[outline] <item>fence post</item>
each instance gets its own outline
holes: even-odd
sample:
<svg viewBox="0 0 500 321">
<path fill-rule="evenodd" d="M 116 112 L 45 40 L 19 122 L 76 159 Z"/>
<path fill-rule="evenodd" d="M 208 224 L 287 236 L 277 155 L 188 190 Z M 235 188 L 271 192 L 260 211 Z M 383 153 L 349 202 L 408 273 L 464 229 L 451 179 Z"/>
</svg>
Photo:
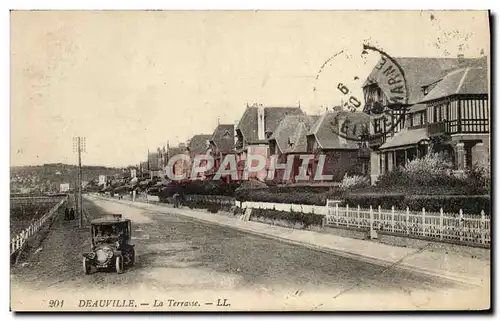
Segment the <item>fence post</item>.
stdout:
<svg viewBox="0 0 500 321">
<path fill-rule="evenodd" d="M 345 216 L 346 226 L 349 227 L 349 206 L 350 205 L 346 204 L 346 211 L 345 215 L 346 214 Z"/>
<path fill-rule="evenodd" d="M 391 211 L 391 232 L 394 232 L 395 224 L 394 218 L 395 214 L 394 212 L 395 210 L 394 206 L 392 206 Z"/>
<path fill-rule="evenodd" d="M 481 244 L 485 244 L 485 235 L 486 231 L 485 226 L 485 213 L 483 209 L 481 212 L 481 221 L 480 225 L 481 233 Z"/>
<path fill-rule="evenodd" d="M 14 237 L 11 241 L 11 253 L 15 252 L 16 248 L 15 239 Z"/>
<path fill-rule="evenodd" d="M 21 244 L 20 235 L 18 234 L 16 238 L 16 250 L 20 248 Z"/>
<path fill-rule="evenodd" d="M 422 235 L 425 236 L 426 236 L 425 225 L 425 208 L 422 208 Z"/>
<path fill-rule="evenodd" d="M 357 227 L 360 228 L 361 224 L 360 209 L 360 205 L 358 205 L 357 210 Z"/>
<path fill-rule="evenodd" d="M 377 235 L 373 227 L 374 218 L 373 209 L 371 205 L 370 204 L 369 214 L 370 218 L 369 223 L 370 224 L 369 231 L 369 235 L 370 239 L 376 239 L 377 237 Z"/>
<path fill-rule="evenodd" d="M 335 206 L 336 206 L 335 213 L 335 218 L 336 226 L 340 225 L 339 224 L 338 220 L 339 218 L 339 212 L 338 203 L 336 203 Z"/>
<path fill-rule="evenodd" d="M 443 221 L 444 217 L 443 208 L 440 208 L 440 221 L 439 225 L 440 235 L 440 240 L 443 240 Z"/>
<path fill-rule="evenodd" d="M 459 229 L 460 237 L 460 241 L 463 241 L 463 228 L 462 224 L 463 218 L 463 212 L 461 208 L 459 211 Z"/>
<path fill-rule="evenodd" d="M 406 228 L 407 234 L 410 234 L 409 216 L 410 215 L 409 212 L 409 207 L 407 207 L 406 210 Z"/>
</svg>

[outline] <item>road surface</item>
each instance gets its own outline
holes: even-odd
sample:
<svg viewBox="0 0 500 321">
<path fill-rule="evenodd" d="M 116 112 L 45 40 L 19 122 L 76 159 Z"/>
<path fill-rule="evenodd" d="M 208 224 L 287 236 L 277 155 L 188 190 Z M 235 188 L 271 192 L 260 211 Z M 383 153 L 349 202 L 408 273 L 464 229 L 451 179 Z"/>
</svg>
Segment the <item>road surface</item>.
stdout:
<svg viewBox="0 0 500 321">
<path fill-rule="evenodd" d="M 254 307 L 313 309 L 331 308 L 350 309 L 393 308 L 398 307 L 407 308 L 430 307 L 448 293 L 466 293 L 470 298 L 470 288 L 448 281 L 396 269 L 390 269 L 367 263 L 276 241 L 227 228 L 207 224 L 180 216 L 158 213 L 123 204 L 100 199 L 85 200 L 84 205 L 89 219 L 112 213 L 119 213 L 133 221 L 133 241 L 137 250 L 137 264 L 125 273 L 102 272 L 84 275 L 82 271 L 81 254 L 90 248 L 88 229 L 79 229 L 77 221 L 67 222 L 60 218 L 55 221 L 49 234 L 35 254 L 31 255 L 28 261 L 12 270 L 13 289 L 40 293 L 70 293 L 84 295 L 108 293 L 140 293 L 176 296 L 184 294 L 191 299 L 195 293 L 202 295 L 209 293 L 216 294 L 232 295 L 233 307 L 239 310 Z M 439 294 L 440 299 L 432 299 Z"/>
</svg>

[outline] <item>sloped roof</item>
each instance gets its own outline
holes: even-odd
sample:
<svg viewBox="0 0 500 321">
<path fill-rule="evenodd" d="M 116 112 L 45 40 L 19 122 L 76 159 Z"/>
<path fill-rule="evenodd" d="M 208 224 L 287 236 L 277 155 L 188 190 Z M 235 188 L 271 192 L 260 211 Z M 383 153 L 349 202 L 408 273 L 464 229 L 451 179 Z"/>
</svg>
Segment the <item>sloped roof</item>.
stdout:
<svg viewBox="0 0 500 321">
<path fill-rule="evenodd" d="M 204 154 L 207 148 L 207 143 L 212 137 L 212 135 L 206 134 L 197 134 L 199 135 L 194 135 L 189 142 L 187 147 L 189 151 L 198 154 Z"/>
<path fill-rule="evenodd" d="M 429 85 L 439 80 L 451 71 L 458 68 L 471 67 L 478 67 L 487 68 L 487 57 L 475 58 L 439 58 L 405 57 L 394 58 L 403 70 L 408 88 L 408 104 L 415 104 L 421 102 L 424 98 L 422 87 Z M 365 87 L 376 82 L 383 92 L 388 92 L 390 89 L 386 81 L 378 81 L 386 78 L 382 76 L 384 68 L 378 69 L 374 68 L 362 86 Z"/>
<path fill-rule="evenodd" d="M 418 144 L 420 142 L 429 138 L 427 132 L 427 128 L 420 128 L 418 129 L 404 129 L 397 133 L 391 138 L 387 140 L 387 142 L 381 145 L 379 149 L 384 149 L 395 148 L 401 146 L 405 146 Z"/>
<path fill-rule="evenodd" d="M 294 115 L 303 114 L 302 108 L 294 107 L 264 107 L 264 122 L 265 132 L 269 132 L 273 133 L 276 129 L 283 118 L 287 115 Z M 247 107 L 236 129 L 240 130 L 246 142 L 253 142 L 258 141 L 258 122 L 257 118 L 258 114 L 258 107 Z"/>
<path fill-rule="evenodd" d="M 275 140 L 278 147 L 282 153 L 301 152 L 306 152 L 307 144 L 307 140 L 306 135 L 311 126 L 310 118 L 305 115 L 286 115 L 280 123 L 273 134 L 270 140 Z"/>
<path fill-rule="evenodd" d="M 234 148 L 234 124 L 219 124 L 216 128 L 211 138 L 211 142 L 215 145 L 220 152 L 231 152 Z"/>
<path fill-rule="evenodd" d="M 176 155 L 180 154 L 184 154 L 186 152 L 186 148 L 184 147 L 175 146 L 173 147 L 169 147 L 168 150 L 168 157 L 170 158 Z"/>
<path fill-rule="evenodd" d="M 356 124 L 361 131 L 361 124 L 370 125 L 371 121 L 370 116 L 362 112 L 352 112 L 342 111 L 338 112 L 328 111 L 320 117 L 307 134 L 307 136 L 314 135 L 321 149 L 358 149 L 359 147 L 357 142 L 352 140 L 347 139 L 336 134 L 336 133 L 340 132 L 341 125 L 346 118 L 353 124 Z"/>
<path fill-rule="evenodd" d="M 417 104 L 413 105 L 409 108 L 408 113 L 412 113 L 420 111 L 423 111 L 427 109 L 427 105 L 425 104 Z"/>
<path fill-rule="evenodd" d="M 472 68 L 468 67 L 455 70 L 449 73 L 440 81 L 436 85 L 423 99 L 425 101 L 429 101 L 456 94 L 488 94 L 488 75 L 487 70 L 479 67 Z"/>
<path fill-rule="evenodd" d="M 282 152 L 287 153 L 303 153 L 307 152 L 307 133 L 310 127 L 307 123 L 302 122 L 297 125 L 297 127 L 295 131 L 291 137 L 289 137 L 289 142 L 293 144 L 287 146 L 289 147 Z"/>
</svg>

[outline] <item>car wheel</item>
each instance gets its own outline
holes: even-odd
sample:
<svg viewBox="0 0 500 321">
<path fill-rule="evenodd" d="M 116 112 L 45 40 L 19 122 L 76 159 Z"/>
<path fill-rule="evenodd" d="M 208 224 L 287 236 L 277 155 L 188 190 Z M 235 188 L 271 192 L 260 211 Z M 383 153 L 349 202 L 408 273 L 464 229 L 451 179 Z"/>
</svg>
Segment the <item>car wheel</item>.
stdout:
<svg viewBox="0 0 500 321">
<path fill-rule="evenodd" d="M 83 268 L 84 274 L 88 275 L 89 273 L 90 275 L 91 268 L 87 258 L 83 258 Z"/>
<path fill-rule="evenodd" d="M 116 259 L 115 264 L 116 272 L 120 274 L 121 273 L 123 273 L 123 258 L 121 256 L 117 256 Z"/>
</svg>

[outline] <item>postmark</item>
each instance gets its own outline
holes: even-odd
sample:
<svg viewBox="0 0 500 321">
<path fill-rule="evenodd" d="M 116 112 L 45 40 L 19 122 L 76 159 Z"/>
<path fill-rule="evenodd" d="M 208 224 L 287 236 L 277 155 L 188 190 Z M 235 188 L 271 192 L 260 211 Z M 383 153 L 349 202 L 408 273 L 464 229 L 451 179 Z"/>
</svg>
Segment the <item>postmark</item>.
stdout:
<svg viewBox="0 0 500 321">
<path fill-rule="evenodd" d="M 350 141 L 361 142 L 368 142 L 379 138 L 395 130 L 405 118 L 406 107 L 408 103 L 408 90 L 404 71 L 397 61 L 384 51 L 370 44 L 364 43 L 361 52 L 355 52 L 351 53 L 345 49 L 330 57 L 320 69 L 322 73 L 326 67 L 332 65 L 326 63 L 334 59 L 344 59 L 331 89 L 338 100 L 338 105 L 335 109 L 336 113 L 329 119 L 331 130 L 338 136 Z M 320 77 L 319 72 L 316 81 Z"/>
</svg>

